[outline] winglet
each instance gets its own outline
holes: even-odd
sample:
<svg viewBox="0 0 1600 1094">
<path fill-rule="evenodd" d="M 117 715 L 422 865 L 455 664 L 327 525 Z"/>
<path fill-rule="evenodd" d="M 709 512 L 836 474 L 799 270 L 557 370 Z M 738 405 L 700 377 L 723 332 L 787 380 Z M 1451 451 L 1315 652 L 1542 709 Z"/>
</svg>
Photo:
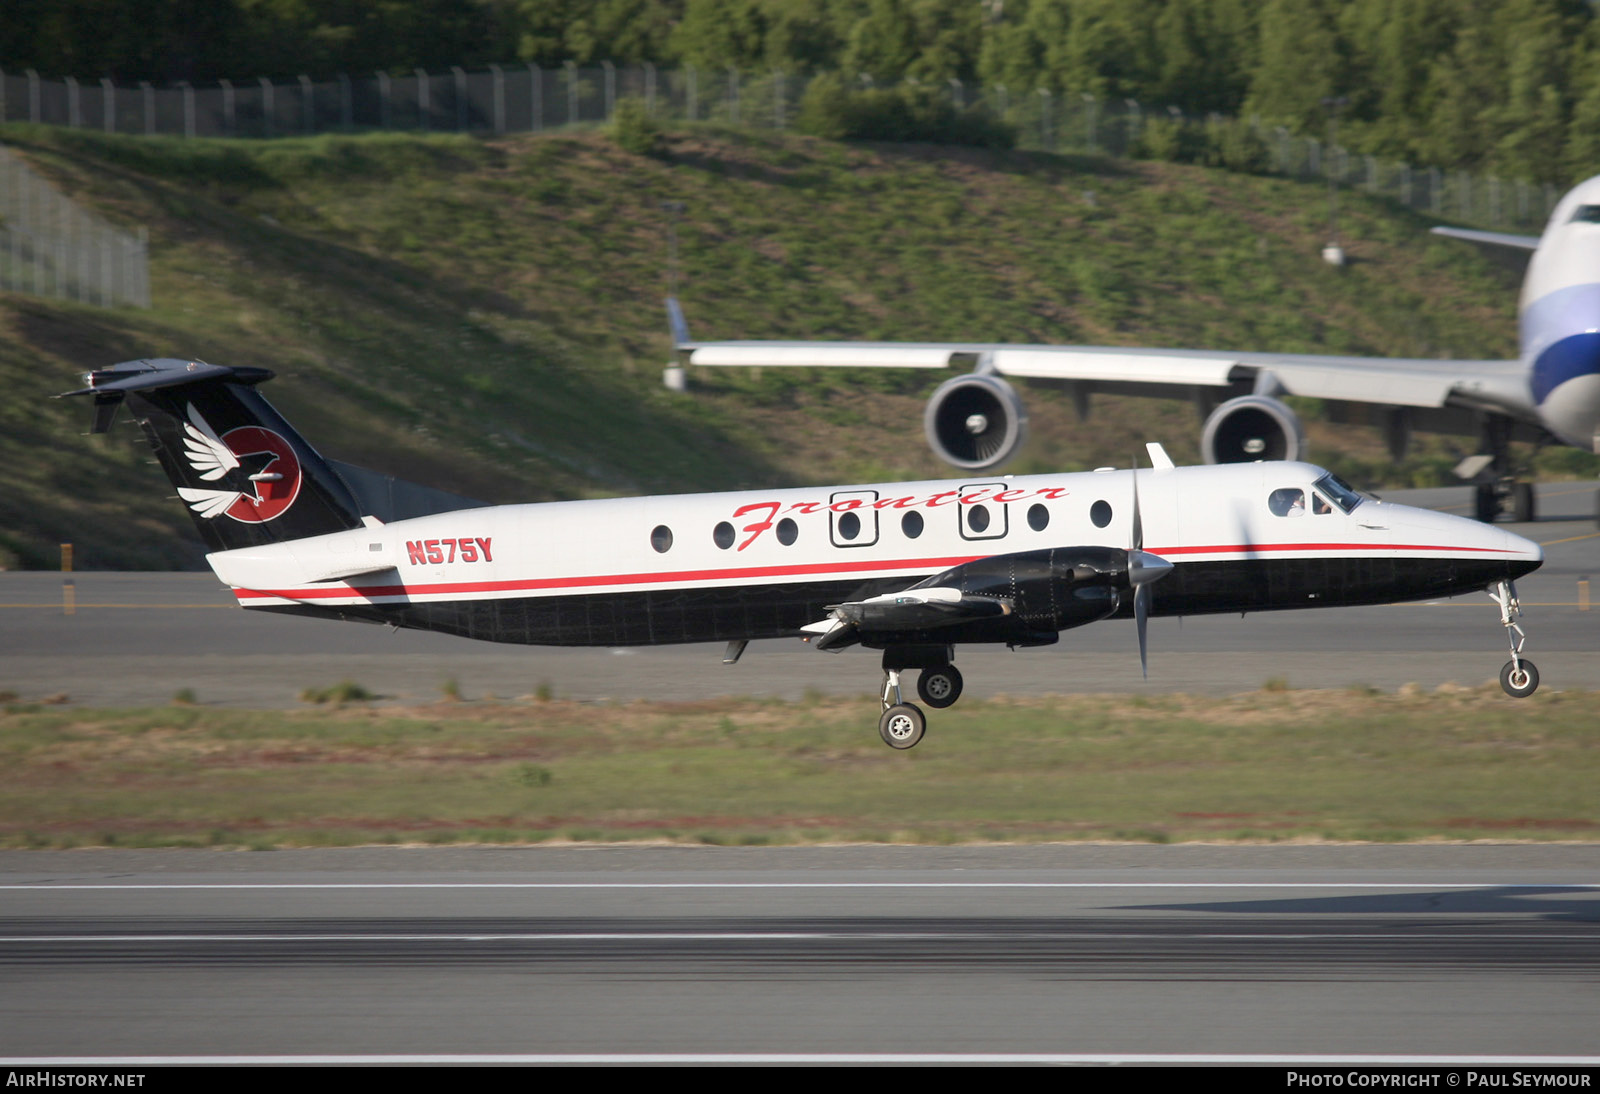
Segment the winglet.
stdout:
<svg viewBox="0 0 1600 1094">
<path fill-rule="evenodd" d="M 1154 470 L 1170 470 L 1175 468 L 1175 464 L 1159 442 L 1147 442 L 1146 448 Z"/>
<path fill-rule="evenodd" d="M 681 347 L 689 343 L 690 337 L 686 322 L 678 300 L 673 296 L 667 296 L 666 301 L 666 306 L 669 322 L 669 326 L 675 346 Z"/>
</svg>

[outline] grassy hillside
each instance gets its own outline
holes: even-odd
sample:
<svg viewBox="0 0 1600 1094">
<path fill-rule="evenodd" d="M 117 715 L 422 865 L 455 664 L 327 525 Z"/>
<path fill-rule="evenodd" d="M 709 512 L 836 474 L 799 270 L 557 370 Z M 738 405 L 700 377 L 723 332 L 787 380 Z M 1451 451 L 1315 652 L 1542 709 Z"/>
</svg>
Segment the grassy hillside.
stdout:
<svg viewBox="0 0 1600 1094">
<path fill-rule="evenodd" d="M 0 428 L 0 564 L 53 565 L 57 541 L 74 540 L 83 567 L 195 565 L 200 553 L 186 517 L 125 422 L 105 438 L 85 438 L 87 407 L 48 401 L 87 368 L 139 356 L 171 355 L 274 368 L 267 394 L 327 454 L 495 502 L 940 474 L 920 435 L 929 376 L 799 370 L 701 375 L 686 396 L 664 391 L 667 201 L 680 201 L 681 296 L 696 336 L 1016 340 L 1462 357 L 1511 355 L 1518 271 L 1469 246 L 1430 237 L 1418 216 L 1346 194 L 1341 220 L 1354 265 L 1340 272 L 1319 263 L 1327 206 L 1322 188 L 1176 166 L 914 146 L 841 145 L 792 136 L 692 128 L 669 134 L 658 157 L 628 155 L 600 131 L 489 138 L 384 135 L 246 142 L 145 139 L 9 125 L 0 137 L 64 190 L 117 222 L 150 229 L 153 310 L 101 310 L 0 293 Z M 1097 400 L 1093 421 L 1081 426 L 1061 392 L 1027 390 L 1035 440 L 1009 471 L 1124 463 L 1145 439 L 1163 439 L 1177 458 L 1195 458 L 1199 423 L 1188 405 L 1142 400 Z M 1385 462 L 1375 431 L 1313 428 L 1316 456 L 1370 482 Z M 1453 457 L 1448 442 L 1431 442 L 1390 480 L 1424 478 Z"/>
</svg>

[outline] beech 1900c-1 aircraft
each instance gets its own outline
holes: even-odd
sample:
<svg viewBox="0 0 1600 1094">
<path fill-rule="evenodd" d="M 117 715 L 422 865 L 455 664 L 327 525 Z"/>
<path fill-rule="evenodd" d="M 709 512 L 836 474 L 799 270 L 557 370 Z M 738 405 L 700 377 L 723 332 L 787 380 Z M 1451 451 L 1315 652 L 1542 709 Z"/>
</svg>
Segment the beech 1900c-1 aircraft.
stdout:
<svg viewBox="0 0 1600 1094">
<path fill-rule="evenodd" d="M 413 494 L 405 505 L 396 481 L 322 459 L 256 390 L 271 372 L 171 359 L 128 361 L 85 376 L 99 433 L 126 402 L 194 518 L 215 572 L 247 609 L 383 623 L 509 643 L 610 646 L 726 641 L 731 663 L 752 638 L 801 637 L 824 651 L 859 645 L 883 651 L 882 738 L 894 748 L 910 748 L 924 735 L 925 714 L 901 694 L 901 672 L 918 669 L 917 694 L 931 708 L 955 703 L 964 684 L 952 658 L 958 643 L 1048 646 L 1066 629 L 1131 615 L 1145 662 L 1147 617 L 1384 603 L 1488 589 L 1498 604 L 1512 654 L 1500 677 L 1510 695 L 1528 695 L 1538 686 L 1538 671 L 1525 657 L 1514 580 L 1542 564 L 1541 547 L 1493 525 L 1362 497 L 1323 469 L 1298 461 L 1178 468 L 1152 443 L 1152 469 L 460 508 L 442 495 Z"/>
<path fill-rule="evenodd" d="M 1439 234 L 1532 251 L 1520 299 L 1520 348 L 1517 360 L 1387 359 L 1260 352 L 1047 345 L 692 340 L 675 299 L 668 303 L 675 341 L 690 365 L 887 367 L 972 370 L 944 383 L 931 395 L 924 417 L 925 434 L 935 454 L 956 468 L 973 471 L 997 468 L 1019 450 L 1027 432 L 1024 405 L 1005 377 L 1058 381 L 1070 386 L 1081 418 L 1088 418 L 1091 394 L 1102 392 L 1193 399 L 1205 415 L 1200 451 L 1207 464 L 1299 459 L 1305 453 L 1305 433 L 1284 394 L 1324 399 L 1336 420 L 1381 420 L 1394 459 L 1402 458 L 1414 430 L 1480 435 L 1480 454 L 1463 462 L 1457 471 L 1476 483 L 1476 516 L 1487 522 L 1506 509 L 1520 522 L 1535 519 L 1532 485 L 1517 479 L 1509 445 L 1514 440 L 1562 443 L 1600 454 L 1600 176 L 1579 184 L 1559 201 L 1541 237 L 1436 227 Z"/>
</svg>

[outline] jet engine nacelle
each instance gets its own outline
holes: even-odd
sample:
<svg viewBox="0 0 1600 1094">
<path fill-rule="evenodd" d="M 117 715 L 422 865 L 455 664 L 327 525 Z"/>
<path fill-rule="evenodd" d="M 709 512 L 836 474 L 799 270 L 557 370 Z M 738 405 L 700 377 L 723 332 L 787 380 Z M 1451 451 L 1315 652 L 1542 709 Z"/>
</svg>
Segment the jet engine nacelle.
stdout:
<svg viewBox="0 0 1600 1094">
<path fill-rule="evenodd" d="M 1205 422 L 1201 442 L 1201 455 L 1205 462 L 1213 464 L 1278 460 L 1299 460 L 1304 458 L 1307 446 L 1302 426 L 1294 411 L 1277 399 L 1264 395 L 1248 395 L 1229 400 L 1216 408 Z"/>
<path fill-rule="evenodd" d="M 953 466 L 976 471 L 993 468 L 1009 460 L 1021 447 L 1026 437 L 1027 416 L 1021 400 L 1009 384 L 995 375 L 970 374 L 952 379 L 940 386 L 930 398 L 925 414 L 925 432 L 930 445 L 938 456 Z"/>
</svg>

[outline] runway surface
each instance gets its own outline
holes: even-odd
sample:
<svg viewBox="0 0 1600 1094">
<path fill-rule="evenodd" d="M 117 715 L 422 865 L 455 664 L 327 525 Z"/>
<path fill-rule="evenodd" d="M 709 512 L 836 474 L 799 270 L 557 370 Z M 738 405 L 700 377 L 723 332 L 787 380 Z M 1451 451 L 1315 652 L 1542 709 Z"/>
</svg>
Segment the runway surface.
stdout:
<svg viewBox="0 0 1600 1094">
<path fill-rule="evenodd" d="M 0 1060 L 307 1056 L 557 1060 L 757 1058 L 1087 1062 L 1259 1058 L 1302 1063 L 1363 1058 L 1598 1062 L 1594 1016 L 1600 974 L 1600 848 L 1563 846 L 1357 847 L 1052 847 L 1008 848 L 690 848 L 372 849 L 254 853 L 166 852 L 3 852 L 0 864 Z"/>
<path fill-rule="evenodd" d="M 63 614 L 63 574 L 0 572 L 0 686 L 29 699 L 63 695 L 80 704 L 111 705 L 166 703 L 178 689 L 192 689 L 202 703 L 256 707 L 295 706 L 301 689 L 350 679 L 395 702 L 431 702 L 452 679 L 467 698 L 524 696 L 546 686 L 558 697 L 587 700 L 692 699 L 713 695 L 798 698 L 807 692 L 875 695 L 880 677 L 878 654 L 857 649 L 830 656 L 791 641 L 753 643 L 739 665 L 722 666 L 720 645 L 605 650 L 502 646 L 430 634 L 245 612 L 210 574 L 71 574 L 75 614 Z M 1507 655 L 1496 609 L 1483 595 L 1445 601 L 1384 607 L 1151 620 L 1151 679 L 1141 680 L 1132 624 L 1117 621 L 1066 632 L 1057 646 L 1019 652 L 962 646 L 956 655 L 971 695 L 1158 690 L 1221 695 L 1255 688 L 1276 677 L 1298 687 L 1476 684 L 1495 678 Z M 1547 546 L 1545 567 L 1519 583 L 1529 640 L 1526 649 L 1549 688 L 1600 689 L 1600 610 L 1579 610 L 1587 581 L 1600 578 L 1600 535 L 1594 526 L 1595 484 L 1567 483 L 1540 487 L 1541 521 L 1515 530 Z M 1395 492 L 1394 500 L 1467 512 L 1467 490 Z"/>
</svg>

